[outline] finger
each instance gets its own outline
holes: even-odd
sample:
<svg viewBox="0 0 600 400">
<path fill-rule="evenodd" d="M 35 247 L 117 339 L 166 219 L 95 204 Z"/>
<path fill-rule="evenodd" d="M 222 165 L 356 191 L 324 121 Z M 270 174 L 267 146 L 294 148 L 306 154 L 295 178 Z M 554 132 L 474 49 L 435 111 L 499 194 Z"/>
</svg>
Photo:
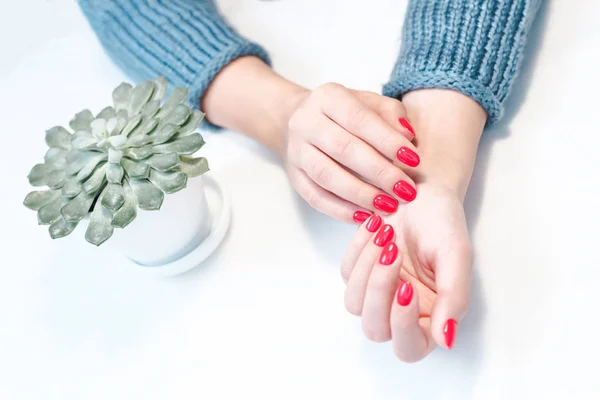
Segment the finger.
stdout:
<svg viewBox="0 0 600 400">
<path fill-rule="evenodd" d="M 374 234 L 380 227 L 382 223 L 382 218 L 378 215 L 374 214 L 369 217 L 359 228 L 356 233 L 346 251 L 342 259 L 341 268 L 341 275 L 345 283 L 347 283 L 362 251 L 368 242 L 368 241 L 372 239 Z"/>
<path fill-rule="evenodd" d="M 314 182 L 326 190 L 349 202 L 363 208 L 373 210 L 377 209 L 385 213 L 392 213 L 397 209 L 398 203 L 395 199 L 382 193 L 379 189 L 359 178 L 346 170 L 319 149 L 311 145 L 310 148 L 304 151 L 301 159 L 299 165 Z"/>
<path fill-rule="evenodd" d="M 305 172 L 299 169 L 294 169 L 290 174 L 293 185 L 296 190 L 306 201 L 311 207 L 340 221 L 350 223 L 354 222 L 355 214 L 360 215 L 356 212 L 368 213 L 364 210 L 360 210 L 356 205 L 339 198 L 316 184 L 307 176 Z"/>
<path fill-rule="evenodd" d="M 389 125 L 376 113 L 367 106 L 359 101 L 349 90 L 340 85 L 334 84 L 329 84 L 321 87 L 317 93 L 320 99 L 319 103 L 322 112 L 331 119 L 346 130 L 368 143 L 379 152 L 389 159 L 405 167 L 415 167 L 419 165 L 420 159 L 413 144 Z"/>
<path fill-rule="evenodd" d="M 383 225 L 379 230 L 372 240 L 368 241 L 358 259 L 350 276 L 345 293 L 345 307 L 351 313 L 358 316 L 362 315 L 363 306 L 367 287 L 371 271 L 379 256 L 383 247 L 394 240 L 394 230 L 391 225 Z"/>
<path fill-rule="evenodd" d="M 399 277 L 400 267 L 402 263 L 402 255 L 394 242 L 390 242 L 382 248 L 379 258 L 373 267 L 369 277 L 362 312 L 362 327 L 366 337 L 373 341 L 380 342 L 391 340 L 390 313 L 395 293 L 399 283 Z"/>
<path fill-rule="evenodd" d="M 375 186 L 386 192 L 396 199 L 405 202 L 413 201 L 417 194 L 415 183 L 406 173 L 380 154 L 369 145 L 330 120 L 325 118 L 318 125 L 317 131 L 325 134 L 314 135 L 309 139 L 317 148 L 356 174 L 364 178 Z M 364 207 L 388 213 L 395 211 L 394 202 L 390 202 L 385 199 L 375 197 L 381 193 L 373 190 L 361 192 L 362 198 L 346 196 L 326 187 L 329 190 L 348 200 Z M 360 191 L 358 186 L 354 186 L 348 190 Z"/>
<path fill-rule="evenodd" d="M 402 102 L 396 99 L 373 92 L 352 90 L 355 96 L 374 111 L 393 128 L 399 132 L 410 141 L 414 140 L 416 135 L 414 129 L 408 120 L 406 110 Z"/>
<path fill-rule="evenodd" d="M 405 362 L 415 362 L 421 360 L 435 348 L 435 342 L 430 334 L 430 317 L 419 317 L 420 301 L 417 291 L 413 285 L 419 283 L 409 280 L 402 280 L 397 290 L 391 310 L 390 320 L 393 345 L 394 352 L 399 359 Z"/>
<path fill-rule="evenodd" d="M 434 340 L 441 346 L 451 350 L 455 340 L 458 324 L 468 310 L 472 262 L 472 251 L 469 242 L 452 244 L 446 251 L 440 252 L 435 259 L 436 281 L 437 294 L 432 313 L 432 329 Z"/>
</svg>

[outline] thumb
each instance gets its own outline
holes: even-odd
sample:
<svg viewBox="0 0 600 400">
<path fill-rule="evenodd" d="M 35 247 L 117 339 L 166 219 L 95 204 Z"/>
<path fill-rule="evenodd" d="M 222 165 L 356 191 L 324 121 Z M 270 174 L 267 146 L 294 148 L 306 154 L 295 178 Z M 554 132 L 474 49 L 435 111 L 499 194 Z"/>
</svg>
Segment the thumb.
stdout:
<svg viewBox="0 0 600 400">
<path fill-rule="evenodd" d="M 435 258 L 435 269 L 437 294 L 431 316 L 431 323 L 432 335 L 435 341 L 439 346 L 449 349 L 453 347 L 459 323 L 464 317 L 468 309 L 472 266 L 472 250 L 469 241 L 454 243 L 438 252 Z"/>
</svg>

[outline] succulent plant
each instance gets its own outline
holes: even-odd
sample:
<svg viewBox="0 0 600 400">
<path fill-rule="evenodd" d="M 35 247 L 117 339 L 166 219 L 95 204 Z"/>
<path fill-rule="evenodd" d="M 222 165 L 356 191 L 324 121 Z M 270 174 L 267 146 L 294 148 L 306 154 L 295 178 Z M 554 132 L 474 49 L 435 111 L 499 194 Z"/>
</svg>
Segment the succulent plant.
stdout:
<svg viewBox="0 0 600 400">
<path fill-rule="evenodd" d="M 112 93 L 114 106 L 103 109 L 95 118 L 89 110 L 80 111 L 70 122 L 73 133 L 59 125 L 46 131 L 45 141 L 49 148 L 42 163 L 34 166 L 27 177 L 32 186 L 47 186 L 49 190 L 33 191 L 24 200 L 24 206 L 37 211 L 39 225 L 48 225 L 51 238 L 59 238 L 69 235 L 86 215 L 91 212 L 89 223 L 85 236 L 86 241 L 99 246 L 112 236 L 114 228 L 124 228 L 136 218 L 138 208 L 144 210 L 159 210 L 165 194 L 174 193 L 186 187 L 188 177 L 199 176 L 208 170 L 207 159 L 189 157 L 204 145 L 203 137 L 196 130 L 205 114 L 185 104 L 188 94 L 187 88 L 175 88 L 163 104 L 168 82 L 162 77 L 154 81 L 148 80 L 134 87 L 126 83 L 119 85 Z"/>
</svg>

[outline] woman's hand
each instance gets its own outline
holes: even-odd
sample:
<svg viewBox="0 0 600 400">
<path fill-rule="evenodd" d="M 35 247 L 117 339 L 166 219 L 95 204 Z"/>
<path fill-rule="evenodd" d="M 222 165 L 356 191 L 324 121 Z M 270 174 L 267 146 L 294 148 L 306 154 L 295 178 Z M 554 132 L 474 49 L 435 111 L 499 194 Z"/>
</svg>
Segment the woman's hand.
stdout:
<svg viewBox="0 0 600 400">
<path fill-rule="evenodd" d="M 361 227 L 353 239 L 342 262 L 341 273 L 347 284 L 345 303 L 349 312 L 362 317 L 362 326 L 367 337 L 376 341 L 393 340 L 394 351 L 401 360 L 409 362 L 420 360 L 433 350 L 436 344 L 450 349 L 454 342 L 457 326 L 467 311 L 471 276 L 472 254 L 462 203 L 470 180 L 479 139 L 486 121 L 486 114 L 479 105 L 464 95 L 449 90 L 427 89 L 413 92 L 403 97 L 409 116 L 419 131 L 417 147 L 423 156 L 423 162 L 414 172 L 419 196 L 410 204 L 401 204 L 397 212 L 384 220 L 376 215 L 371 216 Z"/>
<path fill-rule="evenodd" d="M 436 344 L 446 348 L 452 348 L 457 325 L 467 312 L 471 274 L 471 249 L 461 200 L 456 194 L 443 187 L 424 184 L 418 186 L 419 196 L 412 203 L 400 206 L 398 212 L 383 220 L 377 215 L 371 216 L 359 229 L 352 241 L 343 260 L 341 272 L 346 283 L 345 304 L 348 311 L 362 317 L 362 326 L 365 334 L 369 339 L 380 342 L 392 339 L 395 353 L 402 361 L 411 362 L 420 360 L 432 351 Z"/>
<path fill-rule="evenodd" d="M 370 92 L 354 91 L 334 83 L 328 83 L 312 91 L 300 94 L 297 106 L 291 114 L 282 141 L 285 166 L 295 189 L 312 207 L 339 220 L 350 222 L 363 222 L 373 210 L 385 214 L 395 213 L 399 202 L 404 203 L 413 201 L 416 196 L 415 184 L 407 173 L 419 165 L 420 159 L 413 144 L 414 132 L 406 118 L 406 111 L 400 101 Z"/>
</svg>

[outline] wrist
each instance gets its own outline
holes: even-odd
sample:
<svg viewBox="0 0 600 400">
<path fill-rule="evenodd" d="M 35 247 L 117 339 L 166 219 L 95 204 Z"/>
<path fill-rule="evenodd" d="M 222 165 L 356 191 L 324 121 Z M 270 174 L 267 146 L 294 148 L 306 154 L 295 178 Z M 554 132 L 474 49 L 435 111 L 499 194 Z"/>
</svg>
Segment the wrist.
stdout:
<svg viewBox="0 0 600 400">
<path fill-rule="evenodd" d="M 416 144 L 422 161 L 417 171 L 416 183 L 431 183 L 445 188 L 452 191 L 462 200 L 465 195 L 472 175 L 478 144 L 486 122 L 486 113 L 480 105 L 468 97 L 458 92 L 444 89 L 423 89 L 407 93 L 402 100 L 407 109 L 408 117 L 416 131 Z"/>
<path fill-rule="evenodd" d="M 201 101 L 201 106 L 206 115 L 207 119 L 216 125 L 243 133 L 275 151 L 281 154 L 282 144 L 282 132 L 286 130 L 288 117 L 293 111 L 296 99 L 307 90 L 280 76 L 261 60 L 255 57 L 250 56 L 240 58 L 232 62 L 219 73 L 209 87 Z"/>
</svg>

